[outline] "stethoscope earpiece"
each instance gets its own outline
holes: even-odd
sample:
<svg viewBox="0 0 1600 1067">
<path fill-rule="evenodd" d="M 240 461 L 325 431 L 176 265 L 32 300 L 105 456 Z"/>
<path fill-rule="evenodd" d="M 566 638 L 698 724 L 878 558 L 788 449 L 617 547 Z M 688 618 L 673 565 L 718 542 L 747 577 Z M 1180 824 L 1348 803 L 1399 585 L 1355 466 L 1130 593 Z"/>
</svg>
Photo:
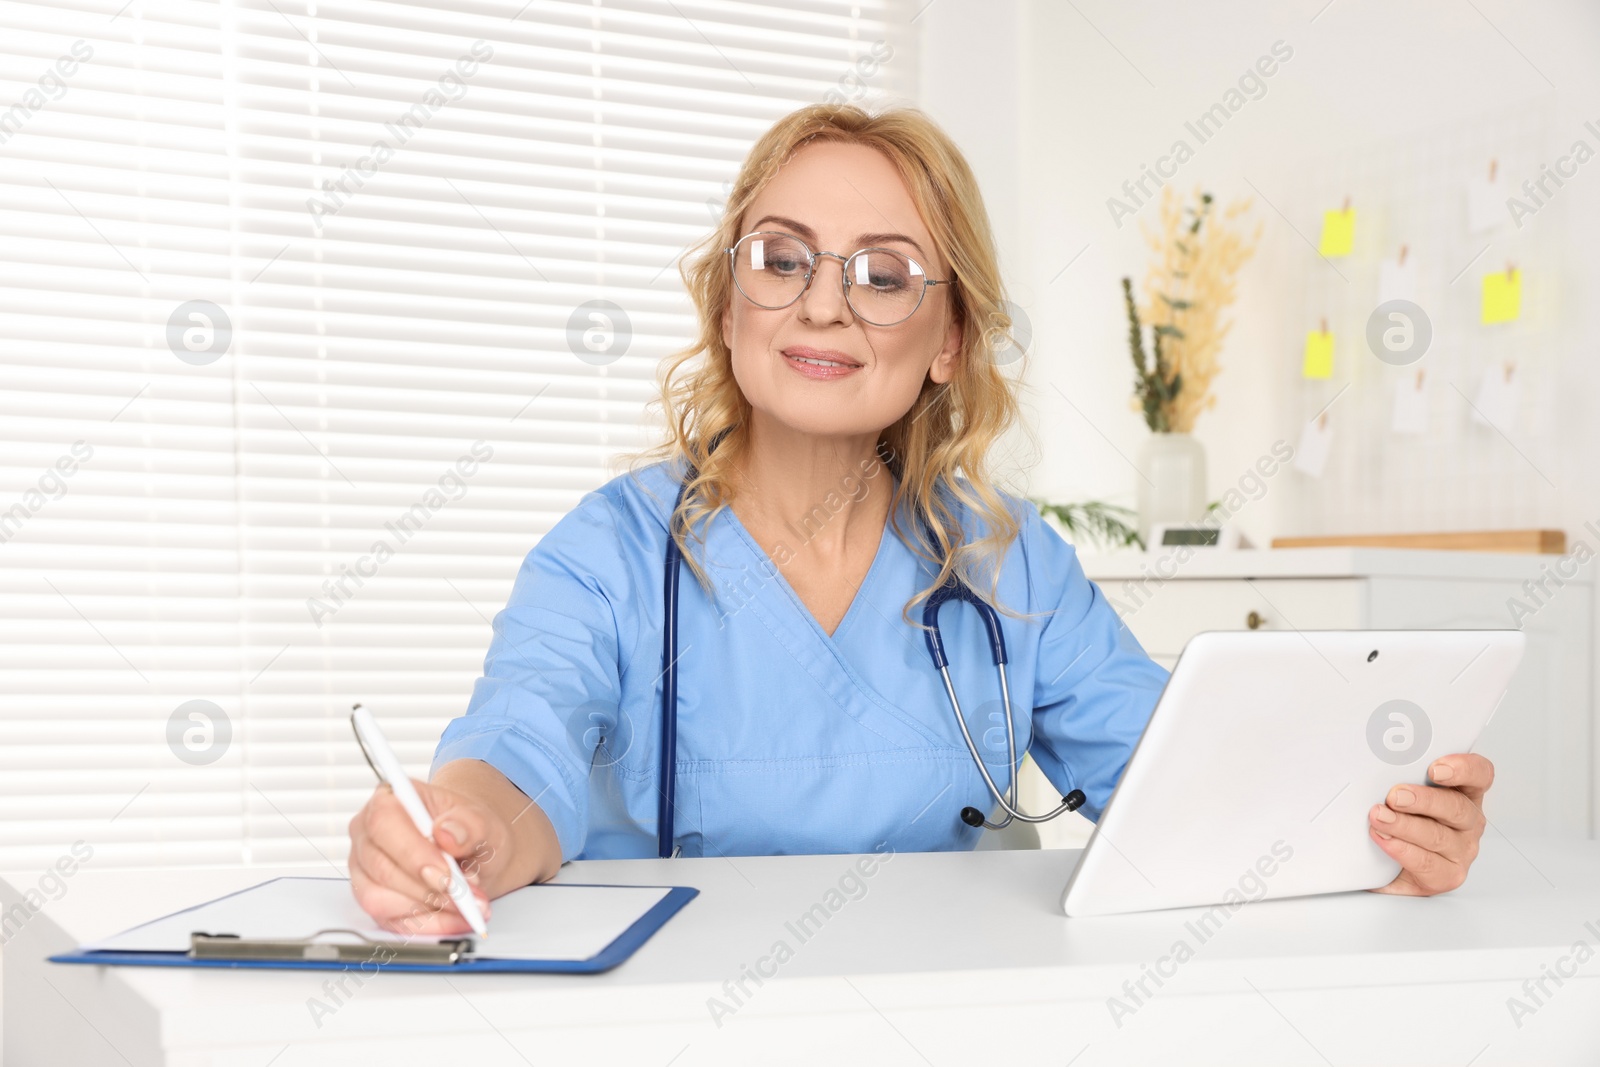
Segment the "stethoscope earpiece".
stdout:
<svg viewBox="0 0 1600 1067">
<path fill-rule="evenodd" d="M 1086 802 L 1086 794 L 1080 789 L 1073 789 L 1062 798 L 1062 804 L 1056 811 L 1061 812 L 1068 812 L 1075 811 Z M 986 825 L 985 815 L 974 806 L 968 806 L 961 809 L 960 818 L 966 824 L 974 828 L 980 828 Z"/>
</svg>

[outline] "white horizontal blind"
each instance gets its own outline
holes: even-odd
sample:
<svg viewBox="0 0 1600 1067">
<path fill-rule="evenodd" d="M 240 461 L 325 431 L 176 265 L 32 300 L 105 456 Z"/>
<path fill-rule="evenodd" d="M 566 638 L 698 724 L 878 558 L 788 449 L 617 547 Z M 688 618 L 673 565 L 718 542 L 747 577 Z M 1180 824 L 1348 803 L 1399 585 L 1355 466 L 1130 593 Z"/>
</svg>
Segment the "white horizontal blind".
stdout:
<svg viewBox="0 0 1600 1067">
<path fill-rule="evenodd" d="M 347 725 L 353 701 L 372 706 L 413 773 L 424 773 L 442 725 L 463 708 L 519 563 L 539 535 L 611 472 L 615 453 L 645 444 L 641 415 L 659 358 L 694 335 L 674 260 L 710 226 L 748 145 L 779 115 L 814 100 L 903 98 L 915 75 L 901 0 L 794 4 L 683 0 L 476 2 L 0 0 L 0 628 L 0 868 L 51 862 L 80 838 L 103 864 L 342 861 L 347 820 L 373 786 Z"/>
</svg>

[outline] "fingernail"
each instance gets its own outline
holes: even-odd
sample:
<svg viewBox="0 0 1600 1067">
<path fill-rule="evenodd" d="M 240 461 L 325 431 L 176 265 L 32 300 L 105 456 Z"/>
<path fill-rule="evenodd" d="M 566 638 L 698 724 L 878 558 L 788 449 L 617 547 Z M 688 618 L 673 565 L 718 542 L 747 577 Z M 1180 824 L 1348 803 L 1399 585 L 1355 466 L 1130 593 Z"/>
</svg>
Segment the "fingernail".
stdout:
<svg viewBox="0 0 1600 1067">
<path fill-rule="evenodd" d="M 421 876 L 425 884 L 431 887 L 447 891 L 449 887 L 449 877 L 440 869 L 429 864 L 422 869 Z"/>
<path fill-rule="evenodd" d="M 1415 797 L 1411 790 L 1403 788 L 1396 790 L 1393 796 L 1393 804 L 1400 807 L 1407 807 L 1412 805 L 1415 801 Z"/>
<path fill-rule="evenodd" d="M 1436 782 L 1449 780 L 1454 774 L 1454 770 L 1449 764 L 1439 763 L 1433 766 L 1430 770 L 1430 777 Z"/>
<path fill-rule="evenodd" d="M 1386 841 L 1391 839 L 1391 835 L 1386 834 L 1380 831 L 1375 831 L 1376 835 L 1381 839 Z"/>
<path fill-rule="evenodd" d="M 439 824 L 441 828 L 451 836 L 457 844 L 465 844 L 466 836 L 458 824 L 451 821 L 444 821 Z"/>
<path fill-rule="evenodd" d="M 1374 809 L 1374 816 L 1377 821 L 1385 823 L 1393 823 L 1396 819 L 1396 814 L 1386 806 L 1380 805 Z"/>
</svg>

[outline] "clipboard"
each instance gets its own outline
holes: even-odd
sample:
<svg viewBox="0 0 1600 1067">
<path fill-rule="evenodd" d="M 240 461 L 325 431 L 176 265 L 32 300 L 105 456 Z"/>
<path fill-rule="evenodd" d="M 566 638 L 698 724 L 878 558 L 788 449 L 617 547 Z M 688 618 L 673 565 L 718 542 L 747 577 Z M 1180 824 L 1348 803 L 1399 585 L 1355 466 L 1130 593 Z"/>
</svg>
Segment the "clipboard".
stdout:
<svg viewBox="0 0 1600 1067">
<path fill-rule="evenodd" d="M 498 899 L 489 937 L 421 935 L 409 938 L 376 929 L 356 904 L 346 879 L 283 876 L 150 921 L 106 939 L 48 958 L 53 963 L 142 966 L 349 970 L 352 966 L 386 971 L 449 973 L 600 973 L 620 965 L 700 892 L 695 887 L 643 886 L 549 882 L 524 887 Z M 525 955 L 518 950 L 543 947 L 556 950 L 545 956 Z M 297 923 L 304 933 L 284 937 L 285 930 Z"/>
</svg>

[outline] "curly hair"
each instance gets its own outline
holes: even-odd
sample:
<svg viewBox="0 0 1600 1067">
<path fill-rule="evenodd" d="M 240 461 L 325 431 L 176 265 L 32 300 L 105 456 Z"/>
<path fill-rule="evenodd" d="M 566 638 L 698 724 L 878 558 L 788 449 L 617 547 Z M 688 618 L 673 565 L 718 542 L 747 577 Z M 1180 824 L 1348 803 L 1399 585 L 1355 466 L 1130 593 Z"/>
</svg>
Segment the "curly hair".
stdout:
<svg viewBox="0 0 1600 1067">
<path fill-rule="evenodd" d="M 1018 403 L 1012 386 L 993 357 L 1009 341 L 1012 325 L 987 212 L 972 169 L 950 137 L 919 109 L 899 107 L 872 114 L 851 104 L 817 104 L 801 108 L 779 119 L 751 148 L 734 183 L 720 224 L 681 258 L 679 270 L 698 315 L 699 333 L 692 344 L 665 357 L 658 375 L 666 440 L 635 457 L 635 461 L 676 460 L 694 473 L 668 527 L 701 585 L 711 591 L 709 578 L 691 550 L 691 541 L 704 542 L 704 526 L 733 499 L 732 475 L 748 445 L 751 408 L 734 378 L 731 350 L 721 336 L 720 317 L 735 293 L 724 250 L 736 243 L 746 208 L 797 149 L 813 141 L 864 145 L 883 153 L 899 172 L 950 269 L 952 309 L 963 336 L 951 380 L 941 385 L 928 378 L 908 412 L 881 433 L 878 451 L 898 480 L 890 505 L 890 522 L 900 540 L 938 571 L 936 579 L 905 604 L 904 615 L 955 576 L 1003 611 L 996 594 L 1001 561 L 1021 524 L 992 483 L 988 456 L 993 445 L 1018 419 Z M 984 532 L 974 539 L 962 526 L 963 508 Z M 902 513 L 919 521 L 901 523 Z"/>
</svg>

